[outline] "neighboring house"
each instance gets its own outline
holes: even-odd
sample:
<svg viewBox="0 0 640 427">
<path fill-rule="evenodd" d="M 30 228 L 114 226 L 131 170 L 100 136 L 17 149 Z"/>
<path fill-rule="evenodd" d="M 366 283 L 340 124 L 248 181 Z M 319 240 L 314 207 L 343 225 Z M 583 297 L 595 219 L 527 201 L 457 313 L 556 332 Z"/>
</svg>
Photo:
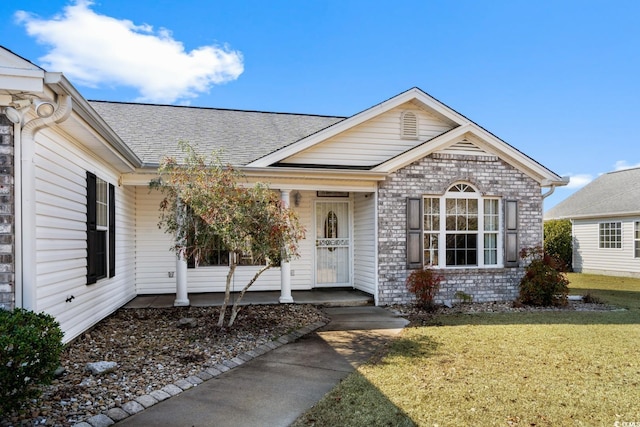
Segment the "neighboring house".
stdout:
<svg viewBox="0 0 640 427">
<path fill-rule="evenodd" d="M 0 302 L 5 308 L 24 307 L 56 316 L 69 341 L 137 295 L 176 292 L 176 305 L 188 304 L 187 293 L 223 291 L 229 255 L 223 247 L 213 248 L 207 260 L 196 268 L 170 252 L 171 238 L 158 228 L 160 194 L 147 188 L 162 155 L 181 155 L 176 142 L 186 139 L 204 152 L 222 148 L 223 160 L 234 164 L 252 182 L 267 182 L 298 214 L 308 233 L 300 245 L 301 257 L 265 273 L 251 290 L 281 290 L 281 302 L 292 302 L 291 291 L 328 287 L 351 287 L 373 295 L 379 306 L 412 301 L 404 285 L 409 271 L 430 264 L 446 277 L 437 300 L 450 300 L 459 289 L 473 296 L 475 301 L 515 299 L 524 267 L 518 257 L 519 248 L 542 245 L 542 188 L 566 184 L 562 178 L 416 87 L 348 118 L 125 103 L 87 101 L 61 73 L 49 73 L 9 51 L 0 48 L 0 121 L 4 181 L 2 205 Z M 235 285 L 238 290 L 257 268 L 249 257 L 236 272 Z"/>
<path fill-rule="evenodd" d="M 545 219 L 570 219 L 572 223 L 573 249 L 573 269 L 578 272 L 636 277 L 640 277 L 640 167 L 603 174 L 593 181 L 545 213 Z"/>
</svg>

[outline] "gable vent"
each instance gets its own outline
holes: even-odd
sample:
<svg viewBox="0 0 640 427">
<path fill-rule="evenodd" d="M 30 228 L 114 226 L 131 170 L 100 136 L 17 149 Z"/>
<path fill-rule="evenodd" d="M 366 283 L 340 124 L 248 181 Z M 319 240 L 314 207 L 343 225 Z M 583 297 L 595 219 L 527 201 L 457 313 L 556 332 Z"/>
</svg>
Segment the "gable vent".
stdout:
<svg viewBox="0 0 640 427">
<path fill-rule="evenodd" d="M 415 113 L 407 111 L 401 114 L 401 137 L 408 139 L 418 139 L 418 119 Z"/>
</svg>

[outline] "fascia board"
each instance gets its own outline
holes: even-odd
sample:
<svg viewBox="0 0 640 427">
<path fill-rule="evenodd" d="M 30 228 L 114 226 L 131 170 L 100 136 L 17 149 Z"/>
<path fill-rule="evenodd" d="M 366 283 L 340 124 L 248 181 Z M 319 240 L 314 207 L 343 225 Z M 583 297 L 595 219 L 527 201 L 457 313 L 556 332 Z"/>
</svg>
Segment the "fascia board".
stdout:
<svg viewBox="0 0 640 427">
<path fill-rule="evenodd" d="M 355 170 L 333 169 L 303 168 L 262 168 L 242 167 L 237 169 L 248 181 L 255 182 L 286 183 L 285 187 L 293 189 L 316 189 L 325 187 L 327 181 L 360 183 L 362 188 L 376 188 L 378 182 L 383 181 L 388 174 L 381 172 L 376 172 Z M 157 165 L 150 165 L 137 169 L 135 173 L 123 175 L 122 183 L 126 185 L 148 185 L 150 180 L 157 176 Z"/>
<path fill-rule="evenodd" d="M 61 94 L 67 94 L 73 98 L 73 110 L 112 147 L 122 156 L 135 167 L 140 167 L 143 163 L 138 157 L 122 140 L 93 108 L 87 101 L 67 79 L 62 73 L 51 73 L 47 72 L 45 75 L 45 83 L 55 92 Z"/>
<path fill-rule="evenodd" d="M 481 141 L 485 141 L 489 145 L 480 147 L 485 148 L 489 151 L 493 152 L 499 157 L 537 181 L 543 186 L 561 186 L 565 185 L 569 182 L 559 176 L 531 158 L 494 135 L 483 128 L 475 124 L 471 124 L 473 130 L 470 132 L 479 138 Z"/>
<path fill-rule="evenodd" d="M 624 218 L 633 218 L 640 217 L 640 212 L 636 211 L 635 212 L 630 212 L 606 213 L 598 213 L 570 215 L 559 216 L 552 219 L 560 219 L 583 220 L 598 220 L 605 221 L 610 218 L 617 218 L 615 219 Z"/>
<path fill-rule="evenodd" d="M 0 67 L 0 86 L 4 91 L 27 92 L 42 93 L 44 86 L 43 77 L 44 79 L 44 71 L 36 69 L 30 69 L 14 68 Z"/>
<path fill-rule="evenodd" d="M 474 141 L 479 147 L 492 154 L 497 156 L 523 172 L 544 186 L 554 185 L 558 186 L 566 185 L 567 181 L 557 175 L 474 123 L 470 122 L 466 124 L 453 129 L 372 169 L 374 171 L 383 171 L 389 173 L 393 172 L 436 151 L 442 150 L 459 138 L 468 133 L 470 137 L 475 137 Z"/>
<path fill-rule="evenodd" d="M 409 90 L 346 119 L 290 145 L 248 164 L 247 166 L 258 167 L 266 167 L 283 160 L 286 158 L 311 147 L 342 132 L 346 131 L 402 104 L 415 100 L 430 109 L 435 111 L 454 123 L 458 125 L 469 123 L 469 120 L 444 105 L 417 88 L 414 88 Z"/>
</svg>

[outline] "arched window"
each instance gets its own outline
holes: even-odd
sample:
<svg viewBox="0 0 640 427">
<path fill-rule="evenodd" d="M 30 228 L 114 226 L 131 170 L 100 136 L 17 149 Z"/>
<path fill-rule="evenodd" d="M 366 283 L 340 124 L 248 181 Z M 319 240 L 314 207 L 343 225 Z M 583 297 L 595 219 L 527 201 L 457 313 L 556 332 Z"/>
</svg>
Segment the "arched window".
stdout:
<svg viewBox="0 0 640 427">
<path fill-rule="evenodd" d="M 474 187 L 467 183 L 456 183 L 450 187 L 443 196 L 425 196 L 423 202 L 423 235 L 424 264 L 440 267 L 495 266 L 502 264 L 500 245 L 500 199 L 482 196 Z"/>
</svg>

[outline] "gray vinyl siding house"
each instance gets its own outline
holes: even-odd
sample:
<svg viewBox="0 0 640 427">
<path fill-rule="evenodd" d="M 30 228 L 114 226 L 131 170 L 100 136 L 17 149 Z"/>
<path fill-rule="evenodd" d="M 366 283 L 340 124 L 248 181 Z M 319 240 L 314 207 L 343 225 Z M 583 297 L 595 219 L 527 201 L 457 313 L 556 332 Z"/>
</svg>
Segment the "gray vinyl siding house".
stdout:
<svg viewBox="0 0 640 427">
<path fill-rule="evenodd" d="M 128 103 L 89 101 L 60 73 L 51 73 L 0 47 L 0 133 L 5 166 L 0 172 L 4 183 L 2 203 L 0 307 L 21 307 L 50 313 L 60 321 L 68 342 L 139 294 L 176 294 L 176 305 L 188 304 L 188 293 L 223 292 L 228 266 L 223 255 L 195 268 L 169 250 L 172 238 L 157 227 L 161 195 L 147 188 L 163 155 L 181 156 L 177 143 L 184 139 L 206 154 L 218 149 L 222 160 L 237 166 L 249 183 L 266 182 L 298 215 L 307 232 L 300 244 L 300 257 L 264 273 L 251 290 L 280 290 L 282 302 L 293 302 L 291 291 L 333 287 L 355 288 L 372 295 L 379 306 L 413 301 L 405 286 L 406 276 L 414 269 L 429 266 L 442 272 L 445 278 L 438 301 L 452 299 L 455 291 L 465 291 L 477 301 L 510 300 L 516 297 L 524 266 L 518 256 L 519 249 L 542 244 L 542 189 L 566 184 L 559 176 L 462 115 L 415 87 L 349 117 L 339 117 Z M 247 264 L 236 269 L 236 282 L 239 288 L 260 266 Z"/>
<path fill-rule="evenodd" d="M 640 277 L 640 168 L 605 173 L 545 213 L 545 219 L 570 219 L 572 223 L 573 251 L 573 267 L 576 272 L 636 277 Z"/>
</svg>

